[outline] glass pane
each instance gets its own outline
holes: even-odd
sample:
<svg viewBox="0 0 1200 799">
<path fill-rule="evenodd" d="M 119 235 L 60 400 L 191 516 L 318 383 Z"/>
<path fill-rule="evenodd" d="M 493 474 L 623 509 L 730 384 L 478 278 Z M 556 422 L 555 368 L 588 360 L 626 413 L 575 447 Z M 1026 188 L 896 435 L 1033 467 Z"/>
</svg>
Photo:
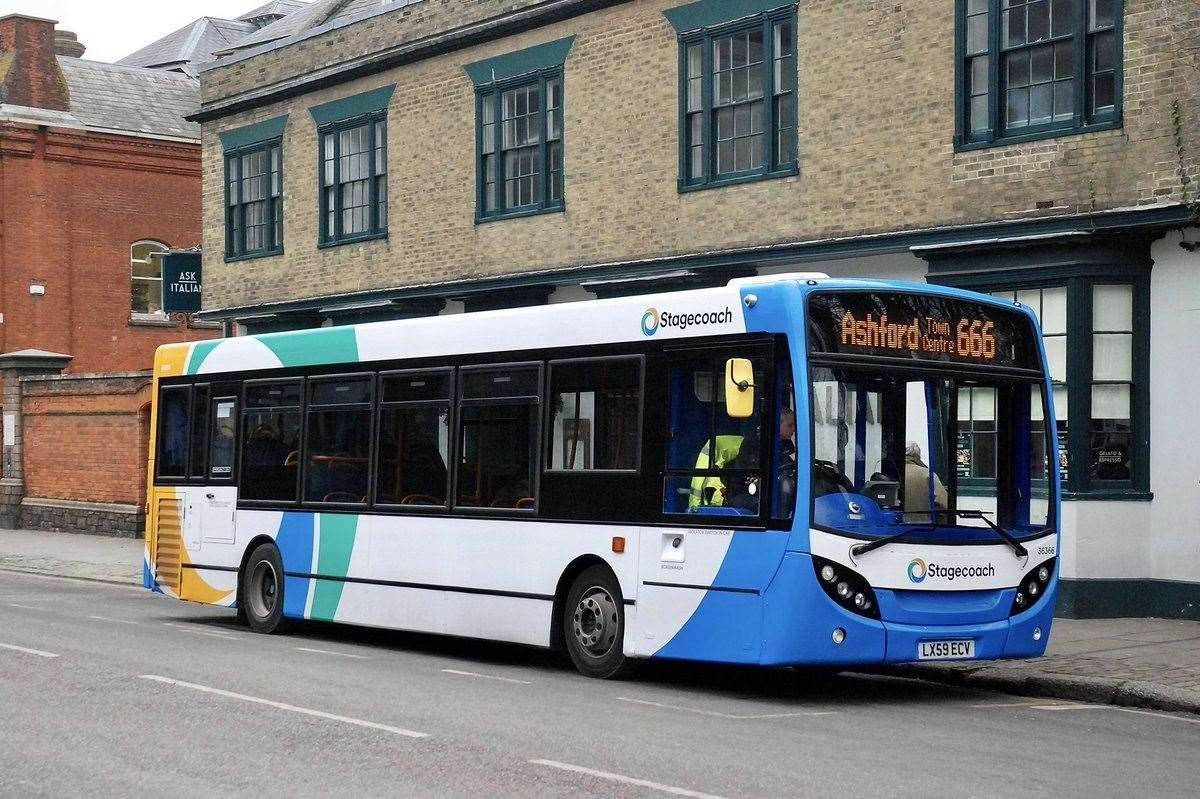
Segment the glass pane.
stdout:
<svg viewBox="0 0 1200 799">
<path fill-rule="evenodd" d="M 698 78 L 702 77 L 702 51 L 700 45 L 693 45 L 688 47 L 687 53 L 688 65 L 688 75 L 689 79 Z"/>
<path fill-rule="evenodd" d="M 450 373 L 415 373 L 385 376 L 382 381 L 382 402 L 404 401 L 408 402 L 421 401 L 448 400 L 450 396 Z"/>
<path fill-rule="evenodd" d="M 1044 333 L 1066 333 L 1066 299 L 1067 293 L 1065 287 L 1042 289 L 1042 311 L 1041 322 Z"/>
<path fill-rule="evenodd" d="M 160 476 L 183 478 L 187 476 L 188 445 L 190 428 L 189 387 L 176 387 L 162 389 L 159 414 L 159 431 L 157 459 L 158 463 L 157 471 Z"/>
<path fill-rule="evenodd" d="M 1028 22 L 1027 41 L 1032 43 L 1043 40 L 1049 36 L 1050 26 L 1050 13 L 1048 0 L 1037 0 L 1028 5 Z"/>
<path fill-rule="evenodd" d="M 731 172 L 735 170 L 734 163 L 734 155 L 733 140 L 719 142 L 717 153 L 717 170 L 719 174 Z"/>
<path fill-rule="evenodd" d="M 246 404 L 248 408 L 265 407 L 298 407 L 300 403 L 300 383 L 296 382 L 263 384 L 254 384 L 246 386 L 245 390 Z"/>
<path fill-rule="evenodd" d="M 1093 36 L 1093 68 L 1097 71 L 1109 70 L 1115 67 L 1115 40 L 1113 32 L 1108 32 Z"/>
<path fill-rule="evenodd" d="M 202 479 L 205 475 L 205 446 L 207 439 L 209 388 L 205 386 L 195 386 L 194 391 L 190 436 L 191 455 L 190 476 Z"/>
<path fill-rule="evenodd" d="M 1026 19 L 1024 6 L 1020 6 L 1014 9 L 1004 11 L 1002 19 L 1003 46 L 1007 47 L 1023 45 L 1026 41 Z"/>
<path fill-rule="evenodd" d="M 1130 385 L 1104 385 L 1094 385 L 1092 391 L 1092 415 L 1094 419 L 1105 419 L 1126 420 L 1130 419 Z"/>
<path fill-rule="evenodd" d="M 970 14 L 986 13 L 988 9 L 988 0 L 968 0 L 967 9 L 967 13 Z"/>
<path fill-rule="evenodd" d="M 1043 339 L 1052 379 L 1058 381 L 1066 381 L 1066 336 L 1048 336 Z"/>
<path fill-rule="evenodd" d="M 973 95 L 983 95 L 987 93 L 989 82 L 989 56 L 980 56 L 971 59 L 970 72 L 970 93 Z"/>
<path fill-rule="evenodd" d="M 209 447 L 209 477 L 216 479 L 228 479 L 232 475 L 234 463 L 236 440 L 236 400 L 228 399 L 214 402 L 212 406 L 213 413 L 211 441 Z"/>
<path fill-rule="evenodd" d="M 981 95 L 971 98 L 970 113 L 970 128 L 973 133 L 982 132 L 988 130 L 989 123 L 988 116 L 988 99 L 987 95 Z"/>
<path fill-rule="evenodd" d="M 305 501 L 313 502 L 365 503 L 367 499 L 371 426 L 371 411 L 367 406 L 309 411 L 306 438 Z"/>
<path fill-rule="evenodd" d="M 1113 107 L 1115 95 L 1115 78 L 1112 72 L 1095 76 L 1093 84 L 1093 97 L 1092 108 L 1093 112 Z"/>
<path fill-rule="evenodd" d="M 1131 380 L 1132 348 L 1132 334 L 1093 334 L 1093 377 L 1097 380 Z"/>
<path fill-rule="evenodd" d="M 534 510 L 536 506 L 534 491 L 535 478 L 533 466 L 535 453 L 538 407 L 536 403 L 505 403 L 479 406 L 464 406 L 461 411 L 457 501 L 460 506 L 512 510 Z"/>
<path fill-rule="evenodd" d="M 1113 0 L 1089 0 L 1089 25 L 1091 30 L 1113 26 L 1115 21 L 1114 8 L 1115 4 Z"/>
<path fill-rule="evenodd" d="M 1071 119 L 1074 114 L 1074 80 L 1057 81 L 1054 85 L 1054 119 L 1058 121 Z"/>
<path fill-rule="evenodd" d="M 1027 88 L 1020 89 L 1010 89 L 1007 93 L 1007 121 L 1010 126 L 1021 126 L 1028 123 L 1028 111 L 1029 93 Z"/>
<path fill-rule="evenodd" d="M 1052 121 L 1053 113 L 1053 89 L 1052 84 L 1041 84 L 1030 87 L 1030 124 L 1044 124 Z"/>
<path fill-rule="evenodd" d="M 1128 285 L 1095 285 L 1093 289 L 1093 331 L 1133 331 L 1133 287 Z"/>
<path fill-rule="evenodd" d="M 379 466 L 377 482 L 377 503 L 426 506 L 445 506 L 447 502 L 447 487 L 449 452 L 448 405 L 410 407 L 386 407 L 382 410 L 379 446 Z"/>
<path fill-rule="evenodd" d="M 553 404 L 553 416 L 548 443 L 547 464 L 553 470 L 629 470 L 637 468 L 640 395 L 640 367 L 635 360 L 598 363 L 552 365 L 551 395 Z"/>
<path fill-rule="evenodd" d="M 538 374 L 539 370 L 535 367 L 521 367 L 463 371 L 461 375 L 462 385 L 462 395 L 463 399 L 513 397 L 537 397 L 540 393 Z"/>
<path fill-rule="evenodd" d="M 973 54 L 987 51 L 988 47 L 987 41 L 988 37 L 988 18 L 986 14 L 970 17 L 967 22 L 967 54 Z"/>
<path fill-rule="evenodd" d="M 1054 45 L 1055 60 L 1054 73 L 1055 77 L 1060 79 L 1074 76 L 1075 58 L 1075 54 L 1073 42 L 1063 42 Z"/>
<path fill-rule="evenodd" d="M 1021 51 L 1006 56 L 1007 80 L 1009 88 L 1023 87 L 1030 83 L 1030 51 Z"/>
<path fill-rule="evenodd" d="M 372 382 L 370 377 L 354 377 L 331 380 L 312 381 L 310 385 L 309 400 L 311 405 L 334 405 L 370 403 L 372 393 Z"/>
<path fill-rule="evenodd" d="M 977 422 L 994 422 L 996 418 L 996 392 L 995 388 L 981 387 L 971 389 L 972 399 L 972 419 Z"/>
<path fill-rule="evenodd" d="M 1062 385 L 1055 385 L 1053 388 L 1053 396 L 1055 416 L 1060 425 L 1069 419 L 1068 390 L 1066 386 Z"/>
<path fill-rule="evenodd" d="M 1054 47 L 1050 45 L 1036 48 L 1031 51 L 1031 83 L 1045 83 L 1051 81 L 1054 76 Z"/>
<path fill-rule="evenodd" d="M 1073 32 L 1075 26 L 1074 5 L 1074 0 L 1053 0 L 1051 15 L 1051 35 L 1055 37 L 1067 35 Z"/>
<path fill-rule="evenodd" d="M 138 313 L 157 313 L 162 311 L 162 297 L 161 281 L 156 279 L 133 278 L 131 282 L 131 311 Z"/>
<path fill-rule="evenodd" d="M 250 500 L 269 500 L 294 502 L 297 498 L 297 485 L 299 461 L 300 413 L 299 409 L 261 409 L 244 412 L 241 476 L 238 497 Z"/>
<path fill-rule="evenodd" d="M 782 23 L 774 25 L 774 54 L 777 59 L 791 54 L 793 50 L 793 40 L 792 27 L 791 23 Z"/>
</svg>

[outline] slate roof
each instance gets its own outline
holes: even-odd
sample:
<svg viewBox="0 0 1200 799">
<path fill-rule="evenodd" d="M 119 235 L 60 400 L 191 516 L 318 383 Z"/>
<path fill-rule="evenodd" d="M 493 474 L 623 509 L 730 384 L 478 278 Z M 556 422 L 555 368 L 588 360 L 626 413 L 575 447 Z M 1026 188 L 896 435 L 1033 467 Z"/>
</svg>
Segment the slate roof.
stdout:
<svg viewBox="0 0 1200 799">
<path fill-rule="evenodd" d="M 177 72 L 104 63 L 63 56 L 57 57 L 66 79 L 70 96 L 70 113 L 87 127 L 198 140 L 200 136 L 199 124 L 187 121 L 184 117 L 195 112 L 199 105 L 199 81 L 191 76 Z"/>
<path fill-rule="evenodd" d="M 224 50 L 217 51 L 218 58 L 270 43 L 314 33 L 338 27 L 363 18 L 410 5 L 419 0 L 318 0 L 242 38 Z"/>
<path fill-rule="evenodd" d="M 267 17 L 280 17 L 288 15 L 309 5 L 310 0 L 272 0 L 236 18 L 241 21 L 251 21 Z"/>
<path fill-rule="evenodd" d="M 180 69 L 195 76 L 195 65 L 213 60 L 213 53 L 227 48 L 238 40 L 255 31 L 256 27 L 249 22 L 203 17 L 121 59 L 116 63 L 128 66 Z"/>
</svg>

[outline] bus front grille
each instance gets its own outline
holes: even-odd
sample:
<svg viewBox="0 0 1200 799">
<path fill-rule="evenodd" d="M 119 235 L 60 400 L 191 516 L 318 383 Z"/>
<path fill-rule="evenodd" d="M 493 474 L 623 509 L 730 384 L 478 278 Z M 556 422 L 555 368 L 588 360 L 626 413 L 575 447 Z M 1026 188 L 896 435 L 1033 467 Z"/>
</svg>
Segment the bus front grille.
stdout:
<svg viewBox="0 0 1200 799">
<path fill-rule="evenodd" d="M 180 499 L 168 497 L 160 497 L 156 508 L 157 526 L 155 560 L 157 579 L 159 583 L 169 588 L 178 596 L 181 578 L 182 523 L 182 504 Z"/>
</svg>

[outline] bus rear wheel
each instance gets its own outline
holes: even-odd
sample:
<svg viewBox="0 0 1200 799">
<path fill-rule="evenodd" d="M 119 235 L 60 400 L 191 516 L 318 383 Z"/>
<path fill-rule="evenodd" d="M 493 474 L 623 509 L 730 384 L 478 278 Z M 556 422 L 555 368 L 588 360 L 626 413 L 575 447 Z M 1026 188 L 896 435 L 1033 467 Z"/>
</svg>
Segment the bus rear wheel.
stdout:
<svg viewBox="0 0 1200 799">
<path fill-rule="evenodd" d="M 280 554 L 273 543 L 264 543 L 255 548 L 247 560 L 238 583 L 239 610 L 248 626 L 256 632 L 267 634 L 283 631 L 283 609 L 284 575 Z"/>
<path fill-rule="evenodd" d="M 573 582 L 563 607 L 562 631 L 567 653 L 576 669 L 586 676 L 604 679 L 616 678 L 628 673 L 632 663 L 624 656 L 623 645 L 625 619 L 623 599 L 616 578 L 606 566 L 595 565 L 585 569 Z"/>
</svg>

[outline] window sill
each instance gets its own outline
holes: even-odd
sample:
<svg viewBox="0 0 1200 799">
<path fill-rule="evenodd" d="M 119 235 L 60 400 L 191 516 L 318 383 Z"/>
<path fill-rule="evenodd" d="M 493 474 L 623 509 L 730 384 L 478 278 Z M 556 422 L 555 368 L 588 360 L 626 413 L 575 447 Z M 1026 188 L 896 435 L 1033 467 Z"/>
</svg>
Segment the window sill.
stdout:
<svg viewBox="0 0 1200 799">
<path fill-rule="evenodd" d="M 242 261 L 254 260 L 271 257 L 280 256 L 284 253 L 283 248 L 273 250 L 236 255 L 226 255 L 223 260 L 227 263 L 232 263 Z"/>
<path fill-rule="evenodd" d="M 800 173 L 797 165 L 786 168 L 773 171 L 732 176 L 719 178 L 703 183 L 690 183 L 681 179 L 678 183 L 678 193 L 687 193 L 755 182 L 796 176 Z"/>
<path fill-rule="evenodd" d="M 223 324 L 218 321 L 210 321 L 200 320 L 189 317 L 187 327 L 194 330 L 223 330 Z"/>
<path fill-rule="evenodd" d="M 543 207 L 528 208 L 487 215 L 476 215 L 475 224 L 477 225 L 506 220 L 555 213 L 565 212 L 565 203 L 560 202 L 555 204 Z"/>
<path fill-rule="evenodd" d="M 1062 501 L 1115 501 L 1138 502 L 1148 502 L 1154 499 L 1154 492 L 1131 490 L 1107 489 L 1099 489 L 1085 492 L 1063 492 Z"/>
<path fill-rule="evenodd" d="M 1122 128 L 1122 120 L 1117 119 L 1078 126 L 1044 129 L 1017 134 L 1007 135 L 984 141 L 966 141 L 956 140 L 954 149 L 956 153 L 987 149 L 1025 143 L 1118 129 Z"/>
<path fill-rule="evenodd" d="M 177 326 L 177 323 L 164 314 L 145 314 L 131 313 L 128 324 L 132 326 L 166 328 L 173 328 Z"/>
<path fill-rule="evenodd" d="M 373 233 L 324 241 L 318 242 L 318 249 L 324 249 L 378 240 L 383 240 L 388 238 L 388 231 Z"/>
</svg>

